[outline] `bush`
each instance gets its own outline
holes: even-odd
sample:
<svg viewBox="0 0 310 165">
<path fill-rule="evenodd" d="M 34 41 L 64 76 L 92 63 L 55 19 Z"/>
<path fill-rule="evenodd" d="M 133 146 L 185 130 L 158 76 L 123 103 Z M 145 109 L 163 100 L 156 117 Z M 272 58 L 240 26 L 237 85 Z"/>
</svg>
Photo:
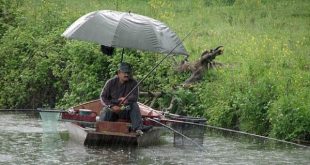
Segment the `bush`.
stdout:
<svg viewBox="0 0 310 165">
<path fill-rule="evenodd" d="M 259 79 L 258 82 L 251 83 L 248 88 L 248 89 L 244 95 L 243 94 L 243 99 L 241 104 L 240 107 L 241 114 L 240 115 L 240 129 L 249 132 L 255 133 L 261 135 L 268 136 L 270 131 L 270 122 L 268 117 L 268 113 L 273 102 L 276 99 L 277 95 L 275 88 L 275 85 L 269 80 L 263 79 Z"/>
<path fill-rule="evenodd" d="M 310 78 L 309 73 L 302 74 L 298 73 L 300 74 L 296 74 L 284 78 L 284 80 L 278 90 L 282 92 L 276 101 L 272 104 L 271 109 L 268 116 L 269 116 L 272 127 L 271 132 L 271 136 L 282 139 L 291 140 L 303 139 L 309 141 L 310 127 L 310 113 L 309 109 L 310 105 L 310 95 L 309 97 L 310 87 L 309 89 L 310 81 L 300 81 L 304 78 Z"/>
<path fill-rule="evenodd" d="M 310 123 L 309 119 L 310 115 L 309 108 L 308 110 L 309 105 L 307 105 L 301 104 L 300 99 L 301 99 L 299 94 L 297 98 L 297 95 L 292 94 L 288 96 L 284 96 L 280 98 L 275 102 L 269 115 L 272 126 L 271 135 L 277 138 L 289 140 L 295 140 L 301 138 L 306 135 L 310 133 Z M 304 139 L 309 141 L 310 139 Z"/>
</svg>

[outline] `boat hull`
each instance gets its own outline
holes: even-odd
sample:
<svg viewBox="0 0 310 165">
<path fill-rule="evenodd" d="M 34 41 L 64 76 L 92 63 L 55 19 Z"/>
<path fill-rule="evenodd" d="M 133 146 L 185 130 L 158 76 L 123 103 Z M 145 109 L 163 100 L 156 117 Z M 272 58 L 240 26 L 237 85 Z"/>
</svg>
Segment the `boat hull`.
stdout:
<svg viewBox="0 0 310 165">
<path fill-rule="evenodd" d="M 69 122 L 65 122 L 68 129 L 70 138 L 75 141 L 81 144 L 88 146 L 110 146 L 114 145 L 129 146 L 144 146 L 155 145 L 160 143 L 160 137 L 163 131 L 162 128 L 153 128 L 149 131 L 141 135 L 132 132 L 128 133 L 115 132 L 103 131 L 98 132 L 93 128 L 85 128 L 81 127 L 78 123 Z"/>
</svg>

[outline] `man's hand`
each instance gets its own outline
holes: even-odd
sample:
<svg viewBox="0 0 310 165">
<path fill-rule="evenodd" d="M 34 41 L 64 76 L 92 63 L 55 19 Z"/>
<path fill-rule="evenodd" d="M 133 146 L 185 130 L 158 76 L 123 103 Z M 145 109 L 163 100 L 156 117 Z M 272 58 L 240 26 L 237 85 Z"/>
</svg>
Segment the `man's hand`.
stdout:
<svg viewBox="0 0 310 165">
<path fill-rule="evenodd" d="M 120 104 L 127 104 L 128 102 L 127 98 L 126 100 L 125 97 L 121 97 L 118 99 Z"/>
<path fill-rule="evenodd" d="M 113 110 L 111 111 L 115 113 L 119 113 L 121 110 L 119 106 L 115 105 L 110 108 Z"/>
<path fill-rule="evenodd" d="M 72 108 L 71 107 L 68 111 L 69 114 L 72 115 L 76 113 L 76 111 Z"/>
</svg>

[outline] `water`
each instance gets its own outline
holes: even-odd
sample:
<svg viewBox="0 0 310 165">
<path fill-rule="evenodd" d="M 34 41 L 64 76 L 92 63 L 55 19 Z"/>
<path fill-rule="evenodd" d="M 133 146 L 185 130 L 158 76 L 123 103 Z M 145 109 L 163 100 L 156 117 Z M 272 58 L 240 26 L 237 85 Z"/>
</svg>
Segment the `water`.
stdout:
<svg viewBox="0 0 310 165">
<path fill-rule="evenodd" d="M 250 140 L 249 138 L 229 136 L 224 136 L 214 133 L 207 133 L 205 137 L 203 146 L 205 149 L 205 153 L 194 147 L 188 147 L 182 148 L 173 146 L 173 137 L 169 134 L 164 137 L 165 143 L 160 145 L 141 148 L 113 147 L 89 148 L 79 144 L 73 141 L 68 137 L 68 133 L 63 124 L 55 124 L 56 131 L 46 131 L 43 129 L 44 125 L 38 115 L 28 115 L 21 113 L 9 113 L 0 112 L 0 140 L 1 144 L 0 151 L 0 164 L 8 165 L 25 164 L 48 164 L 52 165 L 61 164 L 85 164 L 89 165 L 96 164 L 130 164 L 134 165 L 163 164 L 167 165 L 182 164 L 186 165 L 215 164 L 279 164 L 310 164 L 310 149 L 290 145 L 278 144 L 272 144 L 258 140 Z"/>
</svg>

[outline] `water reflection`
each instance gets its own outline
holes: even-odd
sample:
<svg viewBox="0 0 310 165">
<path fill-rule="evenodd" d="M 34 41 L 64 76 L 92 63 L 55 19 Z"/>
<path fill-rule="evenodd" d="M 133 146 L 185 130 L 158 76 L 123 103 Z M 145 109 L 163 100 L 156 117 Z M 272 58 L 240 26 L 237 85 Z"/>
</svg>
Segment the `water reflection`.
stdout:
<svg viewBox="0 0 310 165">
<path fill-rule="evenodd" d="M 23 114 L 9 114 L 0 112 L 0 139 L 1 143 L 0 150 L 0 164 L 133 164 L 138 164 L 142 165 L 151 164 L 164 164 L 168 165 L 181 164 L 191 164 L 195 165 L 204 164 L 310 164 L 310 149 L 303 148 L 260 140 L 250 140 L 249 138 L 229 136 L 227 137 L 218 134 L 207 132 L 204 141 L 203 146 L 206 152 L 202 152 L 194 147 L 173 147 L 173 134 L 168 134 L 164 139 L 168 142 L 160 145 L 141 148 L 113 147 L 90 148 L 79 144 L 69 138 L 68 133 L 63 124 L 57 125 L 57 131 L 44 131 L 42 120 L 35 115 L 34 116 Z"/>
</svg>

